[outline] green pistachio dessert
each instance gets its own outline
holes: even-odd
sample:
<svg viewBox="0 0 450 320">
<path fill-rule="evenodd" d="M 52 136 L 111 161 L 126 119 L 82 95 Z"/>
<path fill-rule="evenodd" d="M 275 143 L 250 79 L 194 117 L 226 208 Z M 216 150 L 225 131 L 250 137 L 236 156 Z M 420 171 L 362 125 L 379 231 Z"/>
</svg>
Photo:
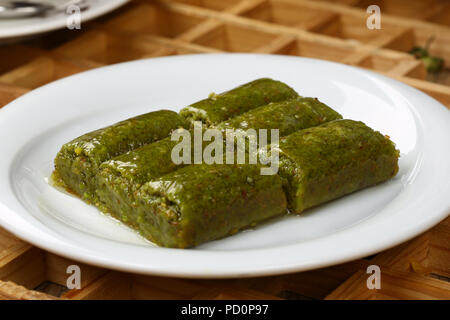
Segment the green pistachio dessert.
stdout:
<svg viewBox="0 0 450 320">
<path fill-rule="evenodd" d="M 198 121 L 202 121 L 206 126 L 216 125 L 226 120 L 260 106 L 265 105 L 271 102 L 277 102 L 298 97 L 298 95 L 292 88 L 281 82 L 266 78 L 261 78 L 245 84 L 226 92 L 219 94 L 211 94 L 209 98 L 202 100 L 184 108 L 180 111 L 180 115 L 184 116 L 189 122 Z"/>
<path fill-rule="evenodd" d="M 253 81 L 221 94 L 214 94 L 181 110 L 180 114 L 166 110 L 147 113 L 83 135 L 63 145 L 56 157 L 53 179 L 88 202 L 137 230 L 141 235 L 161 246 L 175 248 L 188 248 L 228 236 L 270 218 L 290 212 L 297 213 L 369 186 L 388 180 L 397 174 L 399 153 L 390 139 L 359 121 L 343 120 L 341 115 L 315 98 L 300 97 L 294 90 L 282 82 L 264 78 Z M 257 144 L 256 149 L 239 148 L 238 137 L 247 136 L 249 128 L 261 135 L 260 129 L 267 129 L 267 143 L 273 142 L 270 149 Z M 222 155 L 215 153 L 218 158 L 223 157 L 223 164 L 208 164 L 205 158 L 206 150 L 217 150 L 211 146 L 217 132 L 221 137 Z M 187 163 L 178 148 L 181 140 L 172 141 L 171 132 L 188 139 Z M 277 174 L 262 175 L 262 162 L 267 168 L 267 159 L 280 159 L 269 164 L 276 164 Z M 233 155 L 234 163 L 239 158 L 234 156 L 244 154 L 246 164 L 227 164 L 229 154 Z M 278 129 L 280 141 L 270 141 L 272 129 Z M 249 159 L 254 151 L 260 162 L 254 165 Z M 230 130 L 234 130 L 231 141 L 222 140 Z M 201 139 L 198 147 L 194 138 L 200 131 Z M 183 161 L 176 162 L 174 158 L 176 152 Z M 193 124 L 200 120 L 201 131 Z M 200 163 L 195 159 L 201 152 Z M 204 138 L 209 130 L 210 138 Z"/>
<path fill-rule="evenodd" d="M 294 213 L 300 213 L 306 209 L 340 197 L 361 189 L 387 180 L 395 176 L 398 171 L 398 164 L 399 152 L 392 141 L 386 136 L 370 128 L 361 122 L 350 120 L 336 120 L 311 128 L 296 132 L 281 139 L 279 145 L 279 175 L 283 178 L 288 200 L 289 209 Z"/>
<path fill-rule="evenodd" d="M 146 145 L 119 156 L 115 157 L 110 160 L 103 162 L 97 175 L 98 185 L 96 192 L 97 198 L 100 200 L 98 205 L 102 211 L 108 212 L 117 218 L 137 228 L 136 219 L 136 215 L 132 214 L 136 207 L 136 193 L 142 184 L 183 167 L 187 165 L 182 163 L 176 164 L 172 159 L 172 151 L 178 143 L 178 141 L 173 141 L 169 137 L 159 141 Z M 191 158 L 193 158 L 193 141 L 191 147 Z"/>
<path fill-rule="evenodd" d="M 146 183 L 137 193 L 138 202 L 137 207 L 139 230 L 143 236 L 164 247 L 185 248 L 192 247 L 208 241 L 219 239 L 235 233 L 242 229 L 253 225 L 269 218 L 283 214 L 286 210 L 286 199 L 282 187 L 281 179 L 277 175 L 267 176 L 260 174 L 260 167 L 256 165 L 202 165 L 188 166 Z"/>
<path fill-rule="evenodd" d="M 89 202 L 95 202 L 96 176 L 99 167 L 101 163 L 114 157 L 152 142 L 165 138 L 175 129 L 186 126 L 185 120 L 175 112 L 166 110 L 152 112 L 128 119 L 107 127 L 83 135 L 63 145 L 56 157 L 54 162 L 55 166 L 55 171 L 53 175 L 55 182 L 61 181 L 69 189 L 77 194 L 85 200 Z"/>
<path fill-rule="evenodd" d="M 100 167 L 98 175 L 99 187 L 96 192 L 99 199 L 103 206 L 102 211 L 112 212 L 114 216 L 136 227 L 135 216 L 130 214 L 136 206 L 137 201 L 136 196 L 137 191 L 144 183 L 185 166 L 187 164 L 176 164 L 172 161 L 171 154 L 178 141 L 172 141 L 170 137 L 154 143 L 149 144 L 104 162 Z M 296 98 L 288 101 L 272 103 L 255 109 L 218 125 L 217 128 L 239 129 L 247 126 L 256 130 L 261 129 L 279 129 L 281 135 L 286 135 L 298 130 L 321 124 L 327 121 L 342 118 L 339 114 L 324 104 L 313 98 Z M 193 159 L 194 144 L 191 140 L 191 159 Z M 247 164 L 249 156 L 246 149 L 244 155 Z M 203 142 L 202 149 L 204 149 L 209 142 Z M 224 158 L 226 150 L 224 146 L 223 152 Z M 234 155 L 236 160 L 237 148 Z M 226 163 L 225 157 L 222 163 Z"/>
<path fill-rule="evenodd" d="M 326 122 L 338 119 L 342 119 L 342 116 L 330 107 L 315 98 L 302 97 L 298 97 L 293 99 L 277 102 L 273 102 L 267 105 L 253 109 L 243 114 L 230 119 L 219 124 L 217 127 L 222 130 L 231 129 L 235 129 L 235 136 L 250 129 L 258 130 L 261 129 L 278 129 L 280 137 L 288 135 L 296 131 L 319 125 Z M 267 132 L 268 143 L 270 143 L 270 132 Z"/>
</svg>

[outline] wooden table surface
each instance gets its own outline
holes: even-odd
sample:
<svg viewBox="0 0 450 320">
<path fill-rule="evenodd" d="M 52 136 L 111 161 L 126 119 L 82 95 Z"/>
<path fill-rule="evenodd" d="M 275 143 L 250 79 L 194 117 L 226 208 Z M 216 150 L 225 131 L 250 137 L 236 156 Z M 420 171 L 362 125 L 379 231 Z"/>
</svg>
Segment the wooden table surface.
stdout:
<svg viewBox="0 0 450 320">
<path fill-rule="evenodd" d="M 220 52 L 250 52 L 284 54 L 318 58 L 368 68 L 404 82 L 421 90 L 450 107 L 450 73 L 447 67 L 437 74 L 428 72 L 421 60 L 408 53 L 415 46 L 426 47 L 431 55 L 443 58 L 446 65 L 450 67 L 450 0 L 398 0 L 382 1 L 350 0 L 328 1 L 289 0 L 136 0 L 114 12 L 90 22 L 82 23 L 80 30 L 61 30 L 24 41 L 0 45 L 0 108 L 28 91 L 60 78 L 97 67 L 130 60 L 180 54 Z M 91 266 L 63 258 L 37 248 L 18 239 L 0 228 L 0 299 L 280 299 L 450 299 L 450 217 L 437 226 L 412 240 L 397 247 L 367 258 L 336 266 L 312 271 L 272 277 L 228 280 L 190 280 L 137 275 L 117 272 Z M 68 290 L 65 285 L 67 280 L 66 267 L 73 264 L 79 265 L 82 270 L 82 290 Z M 370 290 L 366 287 L 368 265 L 379 265 L 382 272 L 382 289 Z M 365 9 L 372 4 L 378 4 L 381 10 L 381 30 L 369 30 L 366 25 L 368 14 Z"/>
</svg>

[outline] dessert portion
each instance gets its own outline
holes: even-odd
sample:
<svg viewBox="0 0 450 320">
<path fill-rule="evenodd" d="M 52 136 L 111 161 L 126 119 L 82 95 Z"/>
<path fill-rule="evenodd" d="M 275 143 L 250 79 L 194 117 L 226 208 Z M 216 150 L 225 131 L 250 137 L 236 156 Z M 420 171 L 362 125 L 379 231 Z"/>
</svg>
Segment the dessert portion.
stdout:
<svg viewBox="0 0 450 320">
<path fill-rule="evenodd" d="M 245 84 L 226 92 L 219 94 L 212 93 L 208 98 L 187 106 L 180 111 L 180 115 L 184 117 L 190 122 L 197 121 L 202 121 L 206 126 L 216 125 L 226 120 L 260 106 L 265 105 L 271 102 L 275 102 L 282 101 L 298 97 L 297 93 L 287 85 L 281 82 L 266 78 L 261 78 Z"/>
<path fill-rule="evenodd" d="M 325 104 L 321 102 L 316 98 L 300 97 L 278 102 L 273 102 L 267 105 L 256 108 L 245 113 L 218 124 L 217 128 L 223 130 L 234 129 L 234 135 L 245 134 L 248 129 L 252 129 L 256 130 L 263 129 L 278 129 L 280 137 L 285 136 L 299 130 L 319 125 L 326 122 L 343 118 L 340 114 Z M 267 132 L 268 143 L 270 141 L 270 132 Z"/>
<path fill-rule="evenodd" d="M 261 175 L 259 165 L 209 165 L 204 164 L 188 166 L 144 184 L 137 194 L 138 201 L 137 206 L 138 221 L 141 234 L 159 245 L 167 247 L 186 248 L 195 246 L 208 241 L 219 239 L 237 232 L 241 229 L 252 226 L 259 222 L 286 212 L 286 198 L 282 188 L 282 183 L 280 177 L 276 175 Z"/>
<path fill-rule="evenodd" d="M 399 152 L 392 141 L 387 137 L 358 121 L 348 120 L 337 120 L 296 132 L 281 139 L 279 145 L 279 174 L 283 179 L 288 200 L 289 208 L 293 213 L 300 213 L 306 209 L 318 205 L 372 185 L 385 181 L 395 176 L 398 171 L 398 164 Z"/>
<path fill-rule="evenodd" d="M 103 212 L 108 212 L 125 223 L 137 228 L 136 215 L 130 214 L 136 206 L 136 199 L 135 195 L 138 189 L 146 182 L 178 169 L 182 164 L 178 165 L 173 162 L 171 158 L 171 153 L 177 142 L 173 141 L 169 137 L 147 145 L 111 159 L 101 164 L 100 169 L 97 175 L 98 185 L 96 192 L 100 208 Z"/>
<path fill-rule="evenodd" d="M 100 164 L 114 157 L 149 143 L 165 138 L 175 129 L 187 126 L 186 121 L 180 115 L 175 112 L 167 110 L 161 110 L 137 116 L 120 122 L 110 126 L 87 133 L 63 145 L 56 157 L 54 162 L 55 166 L 55 170 L 53 175 L 56 182 L 62 182 L 66 188 L 77 194 L 86 201 L 94 203 L 96 201 L 95 196 L 95 191 L 97 187 L 96 177 Z"/>
<path fill-rule="evenodd" d="M 136 226 L 135 216 L 129 214 L 137 204 L 136 192 L 144 183 L 181 168 L 188 164 L 176 164 L 171 160 L 172 152 L 179 141 L 173 141 L 169 137 L 162 140 L 144 146 L 104 162 L 101 166 L 97 176 L 99 183 L 96 193 L 103 207 L 101 211 L 114 212 L 115 216 L 130 225 Z M 261 129 L 279 129 L 280 135 L 284 136 L 301 129 L 311 127 L 331 120 L 343 118 L 337 112 L 315 99 L 309 98 L 297 98 L 287 101 L 271 103 L 257 108 L 225 122 L 219 124 L 217 128 L 222 130 L 227 129 L 236 129 L 251 128 L 256 130 Z M 193 159 L 194 143 L 191 139 L 191 159 Z M 222 163 L 226 163 L 225 144 L 223 152 L 224 159 Z M 234 158 L 237 158 L 237 148 L 233 148 Z M 203 150 L 208 143 L 203 141 Z M 192 129 L 189 133 L 193 136 Z M 248 148 L 243 151 L 248 152 Z M 244 155 L 248 159 L 248 154 Z"/>
<path fill-rule="evenodd" d="M 340 114 L 316 98 L 300 97 L 292 88 L 281 82 L 266 78 L 256 80 L 221 94 L 213 94 L 208 98 L 188 106 L 177 113 L 165 110 L 147 113 L 86 134 L 64 145 L 56 156 L 53 178 L 82 199 L 138 231 L 144 237 L 162 246 L 176 248 L 187 248 L 225 237 L 275 216 L 290 213 L 300 213 L 307 209 L 392 178 L 398 171 L 399 152 L 389 138 L 358 121 L 342 119 Z M 204 159 L 207 150 L 223 163 L 212 163 Z M 271 129 L 277 129 L 280 140 L 271 140 Z M 253 134 L 256 144 L 249 148 L 247 144 Z M 177 147 L 187 138 L 186 149 Z M 211 145 L 219 136 L 223 139 L 217 144 Z M 174 159 L 174 154 L 181 154 L 188 156 Z M 253 164 L 249 159 L 265 159 Z M 264 173 L 270 158 L 270 170 Z M 223 147 L 218 155 L 216 146 Z M 267 136 L 260 141 L 263 131 Z M 205 139 L 208 130 L 212 136 Z M 196 134 L 201 134 L 200 140 L 196 140 Z M 238 160 L 241 154 L 244 164 Z M 200 161 L 195 160 L 200 152 Z M 233 161 L 228 162 L 230 153 Z"/>
</svg>

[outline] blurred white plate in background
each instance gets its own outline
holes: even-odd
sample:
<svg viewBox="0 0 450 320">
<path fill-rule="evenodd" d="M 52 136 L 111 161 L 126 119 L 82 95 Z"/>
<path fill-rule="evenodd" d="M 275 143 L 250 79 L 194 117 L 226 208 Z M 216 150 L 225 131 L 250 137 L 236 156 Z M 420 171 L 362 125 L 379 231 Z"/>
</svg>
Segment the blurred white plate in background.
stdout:
<svg viewBox="0 0 450 320">
<path fill-rule="evenodd" d="M 64 11 L 57 14 L 53 14 L 43 17 L 35 17 L 16 19 L 0 19 L 0 43 L 19 39 L 20 38 L 38 34 L 63 28 L 67 28 L 67 22 L 68 16 Z M 87 0 L 90 7 L 81 13 L 81 29 L 82 27 L 82 23 L 107 13 L 130 1 L 128 0 Z M 46 3 L 59 4 L 67 2 L 66 0 L 41 0 L 46 2 Z"/>
</svg>

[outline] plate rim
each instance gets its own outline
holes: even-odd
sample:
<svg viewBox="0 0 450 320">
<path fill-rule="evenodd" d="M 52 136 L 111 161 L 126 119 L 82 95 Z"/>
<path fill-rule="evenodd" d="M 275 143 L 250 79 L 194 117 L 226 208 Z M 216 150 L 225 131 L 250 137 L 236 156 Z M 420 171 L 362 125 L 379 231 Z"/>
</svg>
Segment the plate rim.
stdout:
<svg viewBox="0 0 450 320">
<path fill-rule="evenodd" d="M 340 259 L 336 258 L 332 261 L 312 262 L 299 266 L 296 264 L 266 267 L 255 270 L 227 271 L 216 272 L 212 270 L 201 270 L 179 271 L 175 269 L 161 271 L 159 267 L 154 268 L 147 266 L 139 266 L 122 263 L 111 265 L 111 262 L 77 252 L 68 254 L 55 245 L 44 245 L 35 239 L 32 234 L 24 231 L 5 220 L 5 212 L 15 214 L 12 210 L 7 209 L 0 196 L 0 225 L 19 238 L 24 239 L 36 246 L 59 255 L 82 262 L 110 269 L 136 273 L 175 277 L 192 278 L 231 278 L 264 276 L 310 270 L 346 262 L 379 252 L 395 246 L 410 239 L 427 230 L 448 216 L 450 209 L 450 202 L 437 213 L 433 215 L 433 219 L 428 218 L 424 224 L 411 227 L 409 230 L 388 243 L 374 246 L 369 250 L 352 254 L 348 253 Z M 223 54 L 208 54 L 209 57 L 216 56 L 252 57 L 256 56 L 265 58 L 274 56 L 278 59 L 298 59 L 336 65 L 372 75 L 386 82 L 393 82 L 406 90 L 410 90 L 420 97 L 427 100 L 431 99 L 434 103 L 446 109 L 442 104 L 426 94 L 406 84 L 371 71 L 356 67 L 344 65 L 339 63 L 310 58 L 296 57 L 289 57 L 273 55 L 230 53 Z M 122 68 L 127 64 L 137 64 L 143 61 L 165 59 L 186 59 L 186 57 L 198 57 L 205 58 L 205 53 L 179 56 L 154 58 L 127 62 L 87 71 L 47 84 L 22 96 L 0 109 L 0 118 L 7 111 L 11 112 L 13 106 L 24 97 L 34 94 L 39 94 L 41 89 L 50 87 L 56 83 L 61 83 L 71 77 L 83 77 L 90 73 L 96 72 L 100 69 L 112 68 Z M 349 229 L 346 228 L 330 235 L 325 236 L 325 238 L 333 237 L 343 232 L 347 233 Z M 274 249 L 279 250 L 279 248 L 270 248 L 268 249 L 259 249 L 239 250 L 240 254 L 249 251 L 267 250 Z M 283 248 L 296 247 L 299 243 L 289 245 L 284 245 Z M 227 255 L 234 252 L 222 251 L 220 255 Z M 73 245 L 67 242 L 59 244 L 67 247 Z M 204 251 L 182 250 L 192 252 L 206 252 Z M 177 250 L 163 248 L 164 251 Z M 29 224 L 25 219 L 24 223 Z"/>
</svg>

